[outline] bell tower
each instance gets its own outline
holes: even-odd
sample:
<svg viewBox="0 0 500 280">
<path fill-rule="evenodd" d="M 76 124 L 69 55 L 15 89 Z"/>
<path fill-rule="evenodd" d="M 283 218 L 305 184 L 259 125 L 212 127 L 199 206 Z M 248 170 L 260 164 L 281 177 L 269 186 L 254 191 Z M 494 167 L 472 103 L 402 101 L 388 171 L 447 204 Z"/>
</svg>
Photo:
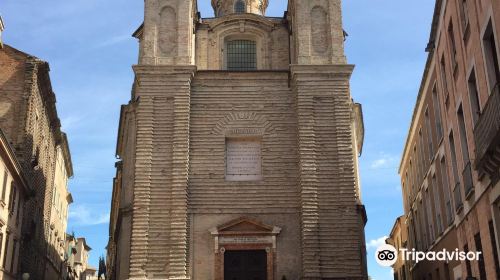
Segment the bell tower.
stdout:
<svg viewBox="0 0 500 280">
<path fill-rule="evenodd" d="M 298 129 L 299 176 L 301 193 L 302 280 L 329 279 L 367 279 L 364 228 L 366 221 L 365 209 L 361 201 L 359 181 L 357 170 L 357 158 L 360 153 L 363 140 L 362 134 L 355 131 L 363 128 L 360 106 L 352 101 L 349 84 L 354 65 L 348 64 L 344 53 L 344 35 L 342 23 L 341 0 L 289 0 L 288 15 L 289 28 L 291 36 L 291 60 L 290 71 L 292 86 L 296 102 Z"/>
<path fill-rule="evenodd" d="M 139 64 L 133 66 L 135 78 L 131 103 L 127 106 L 131 121 L 130 125 L 134 134 L 133 160 L 128 164 L 133 164 L 133 204 L 130 252 L 129 279 L 190 279 L 188 204 L 189 137 L 191 84 L 196 70 L 195 61 L 195 30 L 197 13 L 197 0 L 145 0 L 144 24 L 133 34 L 140 42 Z"/>
<path fill-rule="evenodd" d="M 194 65 L 195 39 L 194 31 L 197 14 L 197 0 L 145 0 L 145 7 L 144 24 L 134 34 L 140 41 L 140 54 L 139 63 L 151 65 Z"/>
</svg>

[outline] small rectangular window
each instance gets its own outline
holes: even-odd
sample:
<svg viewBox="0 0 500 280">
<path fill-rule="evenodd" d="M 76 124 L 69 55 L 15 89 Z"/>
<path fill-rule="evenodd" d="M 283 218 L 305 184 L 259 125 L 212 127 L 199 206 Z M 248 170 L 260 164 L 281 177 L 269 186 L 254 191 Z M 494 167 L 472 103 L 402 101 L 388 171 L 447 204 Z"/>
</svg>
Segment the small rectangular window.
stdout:
<svg viewBox="0 0 500 280">
<path fill-rule="evenodd" d="M 432 132 L 432 128 L 429 113 L 428 109 L 427 111 L 426 109 L 425 114 L 426 130 L 428 146 L 429 158 L 429 159 L 431 162 L 434 157 L 433 141 Z"/>
<path fill-rule="evenodd" d="M 426 190 L 424 198 L 425 200 L 425 209 L 427 216 L 428 231 L 429 245 L 433 243 L 435 239 L 435 229 L 433 219 L 433 214 L 434 216 L 432 209 L 431 197 L 429 191 L 429 189 Z"/>
<path fill-rule="evenodd" d="M 9 216 L 13 216 L 12 215 L 14 212 L 16 205 L 17 192 L 17 188 L 15 184 L 12 182 L 11 186 L 9 202 L 9 208 L 8 206 L 9 212 Z"/>
<path fill-rule="evenodd" d="M 241 0 L 238 0 L 235 5 L 235 13 L 245 13 L 246 11 L 246 6 L 245 1 Z"/>
<path fill-rule="evenodd" d="M 492 21 L 490 20 L 486 29 L 485 33 L 483 37 L 483 45 L 486 65 L 487 75 L 488 76 L 490 93 L 494 90 L 498 90 L 498 84 L 500 80 L 500 75 L 499 62 L 497 52 L 497 48 L 495 36 L 492 25 Z"/>
<path fill-rule="evenodd" d="M 441 207 L 442 201 L 440 191 L 437 180 L 435 174 L 432 178 L 432 184 L 430 187 L 433 194 L 435 211 L 436 227 L 437 233 L 440 234 L 443 232 L 442 222 Z"/>
<path fill-rule="evenodd" d="M 10 235 L 7 231 L 6 238 L 6 240 L 4 252 L 9 252 L 9 247 Z M 6 269 L 7 261 L 8 257 L 7 254 L 4 254 L 3 262 L 2 266 L 5 270 Z"/>
<path fill-rule="evenodd" d="M 486 276 L 486 270 L 484 260 L 484 254 L 481 254 L 479 255 L 478 266 L 480 274 L 480 278 L 478 279 L 487 279 Z M 474 237 L 476 249 L 476 252 L 483 252 L 482 244 L 481 239 L 480 233 L 477 233 Z"/>
<path fill-rule="evenodd" d="M 17 248 L 17 242 L 19 241 L 15 240 L 14 240 L 13 244 L 13 248 L 11 256 L 10 269 L 9 271 L 12 273 L 14 273 L 14 267 L 15 259 Z"/>
<path fill-rule="evenodd" d="M 451 153 L 451 160 L 453 172 L 454 182 L 454 188 L 453 193 L 454 191 L 455 207 L 455 211 L 459 211 L 463 205 L 461 193 L 460 180 L 457 163 L 456 148 L 456 144 L 455 146 L 453 131 L 452 131 L 449 136 L 450 149 Z"/>
<path fill-rule="evenodd" d="M 433 103 L 435 119 L 438 142 L 442 139 L 443 135 L 442 121 L 441 118 L 441 108 L 438 94 L 436 85 L 435 87 L 434 85 L 433 94 Z"/>
<path fill-rule="evenodd" d="M 3 245 L 3 233 L 0 232 L 0 258 L 1 260 L 3 253 L 7 250 L 4 250 Z"/>
<path fill-rule="evenodd" d="M 491 242 L 491 246 L 493 253 L 494 261 L 496 269 L 497 276 L 500 276 L 500 266 L 499 253 L 497 250 L 497 246 L 493 221 L 491 221 L 493 220 L 489 221 L 489 233 Z"/>
<path fill-rule="evenodd" d="M 462 105 L 459 105 L 459 108 L 457 112 L 458 119 L 460 132 L 460 140 L 462 153 L 462 157 L 464 166 L 463 168 L 462 175 L 465 193 L 466 197 L 470 194 L 473 189 L 473 183 L 472 172 L 469 154 L 466 126 L 463 112 Z"/>
<path fill-rule="evenodd" d="M 455 39 L 453 23 L 451 22 L 450 22 L 448 30 L 449 42 L 450 42 L 451 62 L 452 69 L 454 76 L 458 67 L 457 56 L 457 51 Z"/>
<path fill-rule="evenodd" d="M 447 76 L 446 71 L 446 64 L 444 54 L 443 57 L 442 56 L 440 64 L 441 72 L 441 77 L 444 91 L 447 92 L 448 90 Z"/>
<path fill-rule="evenodd" d="M 452 211 L 453 207 L 453 206 L 451 198 L 449 182 L 448 178 L 448 171 L 445 158 L 443 157 L 440 162 L 440 166 L 441 182 L 442 190 L 445 198 L 446 212 L 446 220 L 448 225 L 450 225 L 453 221 L 454 216 Z"/>
<path fill-rule="evenodd" d="M 459 0 L 460 2 L 460 9 L 461 21 L 463 33 L 463 37 L 466 42 L 468 38 L 470 33 L 469 20 L 469 16 L 468 5 L 467 1 L 469 0 Z"/>
<path fill-rule="evenodd" d="M 468 81 L 469 97 L 471 108 L 473 120 L 473 124 L 475 125 L 479 118 L 481 113 L 480 105 L 479 100 L 479 95 L 478 88 L 476 80 L 475 70 L 473 69 L 469 77 Z"/>
<path fill-rule="evenodd" d="M 466 257 L 466 267 L 467 275 L 465 276 L 469 277 L 472 277 L 472 269 L 470 259 L 469 261 Z M 469 250 L 468 244 L 465 244 L 463 250 L 466 254 L 467 252 L 468 254 Z"/>
<path fill-rule="evenodd" d="M 15 202 L 16 198 L 16 186 L 13 181 L 10 185 L 9 203 L 8 206 L 9 211 L 9 215 L 12 215 L 12 211 L 14 211 Z"/>
<path fill-rule="evenodd" d="M 2 190 L 1 201 L 5 202 L 6 192 L 7 188 L 8 176 L 8 172 L 6 171 L 5 170 L 3 175 L 4 175 L 3 179 Z"/>
</svg>

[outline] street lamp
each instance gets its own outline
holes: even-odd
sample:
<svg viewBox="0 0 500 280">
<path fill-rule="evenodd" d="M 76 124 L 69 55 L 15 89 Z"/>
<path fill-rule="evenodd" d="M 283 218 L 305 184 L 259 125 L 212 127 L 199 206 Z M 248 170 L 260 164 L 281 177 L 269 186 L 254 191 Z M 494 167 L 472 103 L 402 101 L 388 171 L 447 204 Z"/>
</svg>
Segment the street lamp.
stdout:
<svg viewBox="0 0 500 280">
<path fill-rule="evenodd" d="M 29 280 L 30 276 L 30 274 L 28 273 L 23 273 L 22 275 L 22 279 L 25 280 Z"/>
</svg>

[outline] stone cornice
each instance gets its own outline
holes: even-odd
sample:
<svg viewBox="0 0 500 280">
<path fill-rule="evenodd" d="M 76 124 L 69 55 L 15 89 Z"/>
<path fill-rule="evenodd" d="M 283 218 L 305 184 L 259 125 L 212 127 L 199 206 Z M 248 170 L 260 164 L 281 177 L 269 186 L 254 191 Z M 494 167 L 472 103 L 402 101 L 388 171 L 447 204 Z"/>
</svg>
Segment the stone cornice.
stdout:
<svg viewBox="0 0 500 280">
<path fill-rule="evenodd" d="M 214 29 L 221 25 L 235 22 L 239 24 L 240 20 L 254 22 L 258 24 L 264 24 L 266 27 L 271 28 L 275 27 L 277 24 L 282 22 L 281 18 L 279 22 L 274 18 L 263 17 L 259 15 L 247 13 L 248 14 L 233 14 L 222 17 L 210 19 L 204 19 L 202 23 L 209 25 L 210 29 Z"/>
<path fill-rule="evenodd" d="M 177 74 L 189 74 L 194 75 L 197 69 L 197 67 L 193 65 L 149 65 L 141 64 L 139 65 L 133 65 L 133 69 L 136 75 L 150 74 L 154 75 Z"/>
<path fill-rule="evenodd" d="M 350 64 L 337 64 L 333 65 L 291 65 L 290 70 L 293 78 L 298 74 L 314 75 L 323 74 L 334 74 L 344 76 L 349 79 L 351 76 L 355 66 Z"/>
</svg>

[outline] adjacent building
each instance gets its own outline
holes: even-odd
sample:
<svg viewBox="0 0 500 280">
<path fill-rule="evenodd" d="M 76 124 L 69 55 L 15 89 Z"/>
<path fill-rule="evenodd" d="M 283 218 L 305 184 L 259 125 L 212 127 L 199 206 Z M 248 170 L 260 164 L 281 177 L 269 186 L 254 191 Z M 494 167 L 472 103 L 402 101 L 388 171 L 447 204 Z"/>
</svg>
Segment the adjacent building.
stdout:
<svg viewBox="0 0 500 280">
<path fill-rule="evenodd" d="M 408 247 L 423 251 L 458 250 L 465 251 L 482 251 L 482 256 L 478 261 L 424 262 L 406 264 L 410 272 L 408 279 L 466 279 L 470 277 L 477 279 L 499 279 L 500 192 L 500 67 L 499 63 L 500 47 L 500 2 L 495 0 L 474 1 L 470 0 L 450 1 L 437 0 L 436 4 L 429 43 L 426 49 L 429 53 L 399 171 L 403 188 L 404 222 L 408 229 Z M 390 238 L 394 240 L 401 237 L 394 231 Z"/>
<path fill-rule="evenodd" d="M 24 214 L 23 208 L 26 202 L 33 193 L 33 190 L 26 179 L 20 164 L 16 157 L 15 153 L 0 128 L 0 279 L 4 280 L 7 279 L 20 279 L 19 262 L 20 264 L 20 250 L 22 239 L 22 222 Z"/>
<path fill-rule="evenodd" d="M 401 249 L 405 249 L 408 245 L 408 229 L 404 221 L 406 216 L 401 216 L 397 218 L 395 223 L 391 231 L 390 236 L 386 241 L 386 243 L 392 245 L 397 250 L 398 254 L 396 263 L 392 266 L 395 280 L 406 280 L 408 275 L 410 275 L 408 271 L 408 266 L 407 268 L 406 263 L 403 259 Z"/>
<path fill-rule="evenodd" d="M 65 267 L 64 260 L 64 246 L 68 207 L 72 199 L 67 187 L 68 180 L 73 174 L 70 154 L 66 136 L 62 131 L 56 108 L 56 98 L 51 86 L 48 63 L 5 44 L 0 50 L 0 127 L 3 131 L 8 142 L 12 146 L 28 184 L 35 190 L 32 197 L 25 203 L 22 235 L 18 239 L 16 246 L 20 247 L 21 261 L 17 270 L 23 273 L 29 273 L 32 279 L 61 279 Z"/>
<path fill-rule="evenodd" d="M 64 280 L 92 280 L 97 279 L 96 275 L 96 269 L 88 264 L 89 256 L 90 251 L 92 250 L 83 237 L 77 238 L 71 234 L 67 234 L 66 237 L 65 247 L 66 265 L 66 269 L 67 273 L 63 277 Z"/>
<path fill-rule="evenodd" d="M 367 279 L 364 231 L 366 216 L 361 198 L 357 162 L 363 143 L 363 127 L 360 104 L 353 103 L 348 83 L 354 66 L 347 63 L 344 51 L 344 35 L 340 0 L 290 0 L 284 17 L 265 17 L 268 0 L 212 0 L 216 18 L 201 18 L 195 0 L 146 0 L 144 24 L 134 33 L 140 44 L 138 65 L 134 65 L 135 81 L 130 102 L 122 107 L 116 154 L 120 159 L 114 184 L 108 252 L 108 279 L 219 279 L 349 279 Z"/>
</svg>

